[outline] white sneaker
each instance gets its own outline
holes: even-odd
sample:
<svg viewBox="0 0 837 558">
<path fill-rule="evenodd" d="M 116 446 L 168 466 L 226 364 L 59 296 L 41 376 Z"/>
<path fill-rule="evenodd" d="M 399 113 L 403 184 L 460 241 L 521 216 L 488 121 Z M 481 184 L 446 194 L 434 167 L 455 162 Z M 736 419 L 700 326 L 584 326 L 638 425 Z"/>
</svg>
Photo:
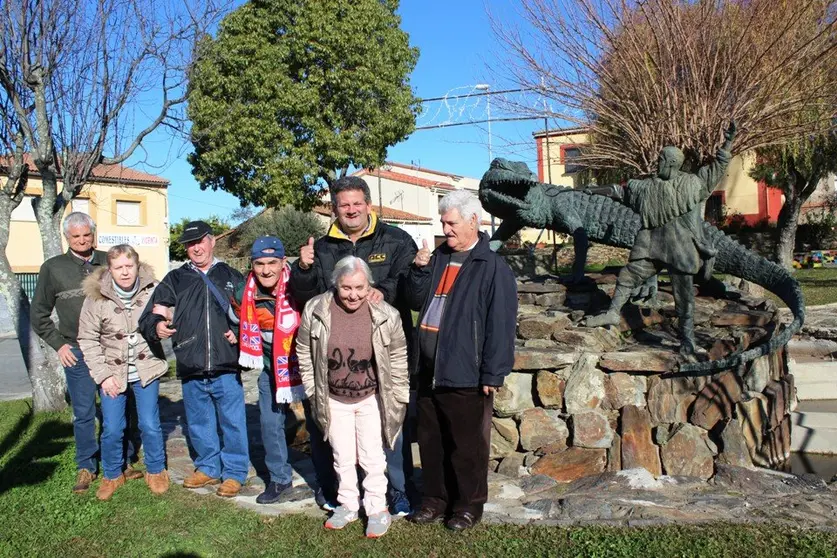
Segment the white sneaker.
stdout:
<svg viewBox="0 0 837 558">
<path fill-rule="evenodd" d="M 366 531 L 366 538 L 377 538 L 383 536 L 387 532 L 392 520 L 389 511 L 384 511 L 369 516 Z"/>
<path fill-rule="evenodd" d="M 350 510 L 344 506 L 341 505 L 336 508 L 329 519 L 325 523 L 325 528 L 338 530 L 342 529 L 352 522 L 356 521 L 358 518 L 358 512 Z"/>
</svg>

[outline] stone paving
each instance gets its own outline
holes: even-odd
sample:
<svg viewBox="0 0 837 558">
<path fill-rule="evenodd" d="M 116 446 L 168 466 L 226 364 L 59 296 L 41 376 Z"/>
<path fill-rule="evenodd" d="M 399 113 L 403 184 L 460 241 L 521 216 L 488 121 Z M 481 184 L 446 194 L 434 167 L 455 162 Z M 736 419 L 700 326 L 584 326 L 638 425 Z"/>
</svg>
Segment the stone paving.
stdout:
<svg viewBox="0 0 837 558">
<path fill-rule="evenodd" d="M 599 525 L 638 526 L 726 521 L 740 523 L 776 523 L 837 531 L 837 483 L 828 483 L 811 475 L 799 476 L 758 468 L 749 469 L 718 464 L 713 478 L 708 481 L 685 477 L 654 477 L 644 469 L 607 472 L 570 483 L 559 483 L 546 475 L 531 475 L 524 466 L 517 471 L 517 478 L 489 472 L 489 500 L 485 508 L 484 521 L 490 523 L 534 524 L 560 526 L 595 524 Z M 233 500 L 239 506 L 269 515 L 301 513 L 325 519 L 325 513 L 316 507 L 308 481 L 313 482 L 313 467 L 306 454 L 296 449 L 290 451 L 294 475 L 293 488 L 279 504 L 257 505 L 254 499 L 264 488 L 264 467 L 258 420 L 256 374 L 244 374 L 252 467 L 247 484 L 240 495 Z M 160 412 L 167 443 L 169 469 L 174 482 L 181 482 L 193 469 L 186 438 L 180 381 L 165 381 L 161 386 Z M 214 489 L 198 489 L 198 493 L 214 499 Z"/>
</svg>

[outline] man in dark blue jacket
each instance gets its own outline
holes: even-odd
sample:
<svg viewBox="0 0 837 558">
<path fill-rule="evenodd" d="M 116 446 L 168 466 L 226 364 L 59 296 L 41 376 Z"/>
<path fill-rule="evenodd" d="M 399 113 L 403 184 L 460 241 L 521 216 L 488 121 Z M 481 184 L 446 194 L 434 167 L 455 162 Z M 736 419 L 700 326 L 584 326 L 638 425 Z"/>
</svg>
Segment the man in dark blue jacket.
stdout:
<svg viewBox="0 0 837 558">
<path fill-rule="evenodd" d="M 418 252 L 407 276 L 407 295 L 413 308 L 420 311 L 412 369 L 418 376 L 418 439 L 422 463 L 423 493 L 421 508 L 411 517 L 415 523 L 429 523 L 448 515 L 446 526 L 457 532 L 471 527 L 479 521 L 488 495 L 487 479 L 493 395 L 513 366 L 517 305 L 516 279 L 506 262 L 490 250 L 488 237 L 479 231 L 481 208 L 476 196 L 464 190 L 458 190 L 447 195 L 440 203 L 441 220 L 446 241 L 431 254 L 426 247 Z"/>
<path fill-rule="evenodd" d="M 210 226 L 201 220 L 187 224 L 177 242 L 184 244 L 190 261 L 167 274 L 156 288 L 139 321 L 140 333 L 150 342 L 170 337 L 177 360 L 177 376 L 182 381 L 183 401 L 191 444 L 195 451 L 195 472 L 184 480 L 185 488 L 197 488 L 221 483 L 216 493 L 223 497 L 235 497 L 245 482 L 249 468 L 249 456 L 244 394 L 239 372 L 237 339 L 230 327 L 227 316 L 230 300 L 235 290 L 243 280 L 241 273 L 214 257 L 215 240 Z"/>
</svg>

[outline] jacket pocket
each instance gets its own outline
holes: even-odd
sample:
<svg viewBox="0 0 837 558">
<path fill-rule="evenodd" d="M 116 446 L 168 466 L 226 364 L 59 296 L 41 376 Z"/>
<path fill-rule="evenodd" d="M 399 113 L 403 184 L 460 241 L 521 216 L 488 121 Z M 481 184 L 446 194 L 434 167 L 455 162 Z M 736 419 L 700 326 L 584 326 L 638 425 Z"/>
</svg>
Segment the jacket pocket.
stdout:
<svg viewBox="0 0 837 558">
<path fill-rule="evenodd" d="M 189 337 L 181 342 L 176 343 L 178 344 L 173 344 L 173 351 L 177 352 L 187 346 L 194 343 L 197 339 L 197 335 L 193 335 Z"/>
</svg>

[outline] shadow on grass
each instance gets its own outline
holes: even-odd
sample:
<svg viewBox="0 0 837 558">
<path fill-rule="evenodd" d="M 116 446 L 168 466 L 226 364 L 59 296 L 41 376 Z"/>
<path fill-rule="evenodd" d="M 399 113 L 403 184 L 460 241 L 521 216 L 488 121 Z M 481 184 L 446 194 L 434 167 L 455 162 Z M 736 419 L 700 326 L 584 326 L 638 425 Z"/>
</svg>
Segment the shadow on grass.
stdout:
<svg viewBox="0 0 837 558">
<path fill-rule="evenodd" d="M 68 439 L 73 433 L 71 425 L 58 419 L 51 419 L 39 424 L 35 433 L 0 470 L 0 495 L 16 487 L 35 485 L 47 482 L 58 467 L 58 463 L 45 460 L 62 453 L 70 444 Z M 21 416 L 17 423 L 0 442 L 0 455 L 4 454 L 12 448 L 20 437 L 30 426 L 33 420 L 33 412 L 30 406 L 27 413 Z"/>
</svg>

